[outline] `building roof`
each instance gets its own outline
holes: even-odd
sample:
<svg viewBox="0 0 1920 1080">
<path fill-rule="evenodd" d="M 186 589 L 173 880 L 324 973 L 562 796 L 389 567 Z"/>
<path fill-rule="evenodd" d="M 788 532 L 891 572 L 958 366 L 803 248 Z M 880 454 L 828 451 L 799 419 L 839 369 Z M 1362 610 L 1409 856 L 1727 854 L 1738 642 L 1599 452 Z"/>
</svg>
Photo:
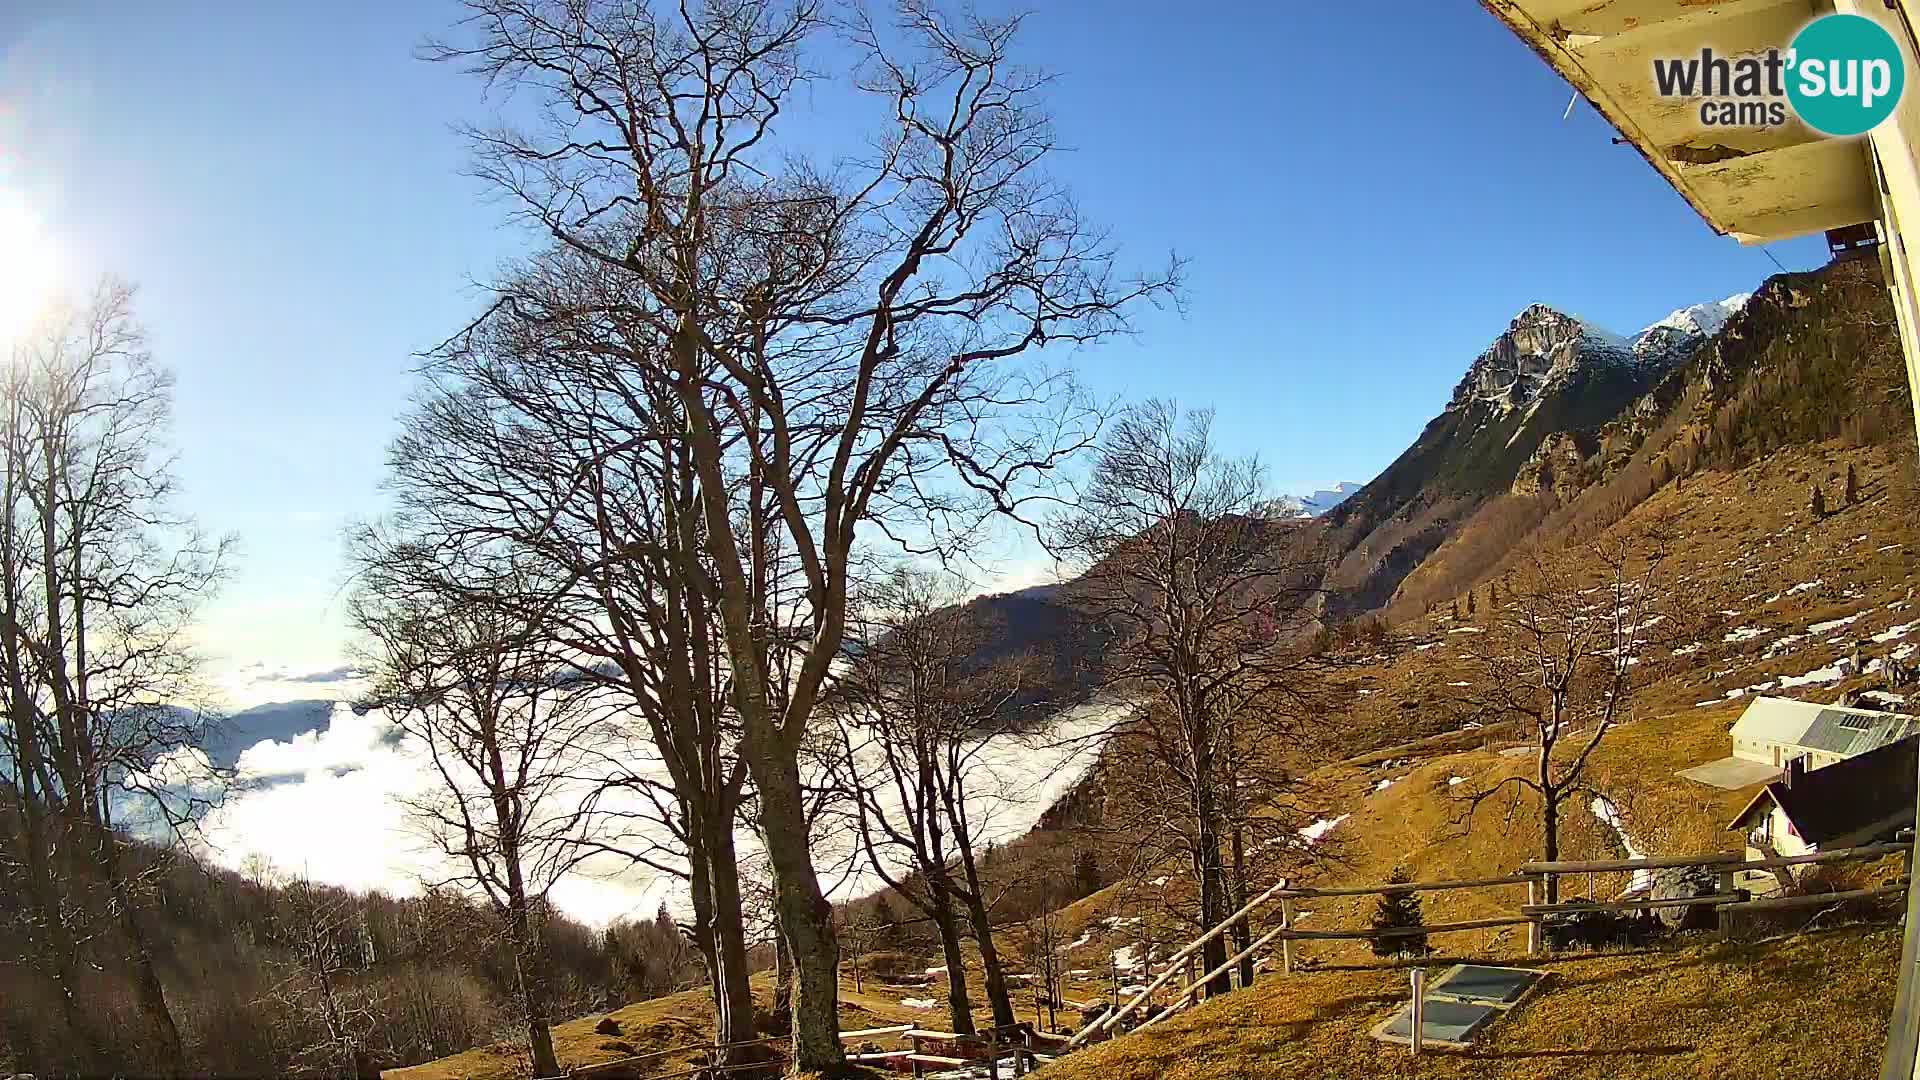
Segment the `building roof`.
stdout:
<svg viewBox="0 0 1920 1080">
<path fill-rule="evenodd" d="M 1773 697 L 1756 697 L 1732 728 L 1733 739 L 1783 743 L 1844 757 L 1860 754 L 1920 733 L 1920 717 L 1883 711 L 1852 708 Z"/>
<path fill-rule="evenodd" d="M 1486 7 L 1581 93 L 1714 229 L 1746 243 L 1762 243 L 1874 220 L 1877 215 L 1874 180 L 1865 140 L 1826 138 L 1795 121 L 1769 128 L 1705 127 L 1698 116 L 1699 102 L 1660 96 L 1653 75 L 1653 59 L 1697 57 L 1705 46 L 1727 57 L 1786 47 L 1818 6 L 1801 0 L 1481 0 Z M 1879 5 L 1862 5 L 1862 13 L 1880 19 Z"/>
<path fill-rule="evenodd" d="M 1907 737 L 1829 766 L 1768 784 L 1735 818 L 1728 828 L 1745 831 L 1757 808 L 1776 804 L 1786 815 L 1800 839 L 1815 846 L 1860 832 L 1888 819 L 1914 820 L 1916 794 L 1920 791 L 1920 735 Z"/>
</svg>

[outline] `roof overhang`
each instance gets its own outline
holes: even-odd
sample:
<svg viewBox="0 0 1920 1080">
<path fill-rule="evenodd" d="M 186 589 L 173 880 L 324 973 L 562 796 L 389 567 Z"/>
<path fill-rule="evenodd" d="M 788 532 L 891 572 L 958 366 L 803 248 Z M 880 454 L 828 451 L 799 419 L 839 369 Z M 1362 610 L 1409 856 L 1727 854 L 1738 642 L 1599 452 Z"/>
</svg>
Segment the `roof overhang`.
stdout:
<svg viewBox="0 0 1920 1080">
<path fill-rule="evenodd" d="M 1593 104 L 1714 229 L 1746 243 L 1764 243 L 1874 220 L 1879 213 L 1867 141 L 1826 137 L 1792 120 L 1776 128 L 1710 128 L 1700 122 L 1699 102 L 1660 97 L 1653 75 L 1653 59 L 1698 56 L 1705 46 L 1726 57 L 1785 47 L 1808 20 L 1832 7 L 1809 0 L 1481 0 L 1485 5 Z"/>
</svg>

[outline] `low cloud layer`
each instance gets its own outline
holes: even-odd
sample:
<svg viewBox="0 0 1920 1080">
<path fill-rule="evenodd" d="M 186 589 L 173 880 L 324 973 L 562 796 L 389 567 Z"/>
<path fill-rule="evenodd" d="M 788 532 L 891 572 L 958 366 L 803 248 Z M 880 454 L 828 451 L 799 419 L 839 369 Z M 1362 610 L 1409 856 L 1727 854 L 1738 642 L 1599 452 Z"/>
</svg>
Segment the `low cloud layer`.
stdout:
<svg viewBox="0 0 1920 1080">
<path fill-rule="evenodd" d="M 276 870 L 350 888 L 411 895 L 426 882 L 446 879 L 450 868 L 408 813 L 407 802 L 434 792 L 440 780 L 424 748 L 378 710 L 358 712 L 346 704 L 312 701 L 287 703 L 236 715 L 234 725 L 287 723 L 286 717 L 303 717 L 312 728 L 247 742 L 233 751 L 234 782 L 200 829 L 209 859 L 238 870 L 264 862 Z M 981 840 L 1007 840 L 1023 832 L 1082 775 L 1092 758 L 1097 736 L 1118 714 L 1117 706 L 1085 706 L 1060 716 L 1049 739 L 997 747 L 988 756 L 994 805 L 980 807 Z M 557 906 L 595 926 L 623 916 L 644 917 L 662 903 L 681 904 L 681 884 L 670 876 L 604 863 L 561 880 L 551 892 Z M 163 763 L 168 782 L 176 784 L 209 763 L 202 757 Z M 839 883 L 842 894 L 873 886 L 865 874 Z"/>
</svg>

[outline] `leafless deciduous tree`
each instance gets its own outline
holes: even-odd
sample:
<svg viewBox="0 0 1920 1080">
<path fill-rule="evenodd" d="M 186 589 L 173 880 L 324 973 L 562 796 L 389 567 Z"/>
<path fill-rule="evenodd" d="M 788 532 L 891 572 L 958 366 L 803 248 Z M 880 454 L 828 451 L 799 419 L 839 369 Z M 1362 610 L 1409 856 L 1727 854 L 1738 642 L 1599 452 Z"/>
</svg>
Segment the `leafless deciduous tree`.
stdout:
<svg viewBox="0 0 1920 1080">
<path fill-rule="evenodd" d="M 162 830 L 186 824 L 206 803 L 214 779 L 198 746 L 204 715 L 180 706 L 200 700 L 186 631 L 221 576 L 227 545 L 206 540 L 172 505 L 174 481 L 166 438 L 171 411 L 172 376 L 154 363 L 133 310 L 133 289 L 108 279 L 82 305 L 58 307 L 14 348 L 0 385 L 0 691 L 6 698 L 5 753 L 9 796 L 17 801 L 22 829 L 14 849 L 28 884 L 45 969 L 56 984 L 73 1041 L 96 1050 L 114 1035 L 89 1024 L 75 996 L 83 942 L 100 935 L 114 941 L 129 968 L 156 1062 L 166 1072 L 185 1069 L 181 1039 L 143 929 L 133 915 L 135 894 L 147 886 L 124 858 L 124 817 Z"/>
<path fill-rule="evenodd" d="M 1070 449 L 1078 398 L 1011 360 L 1044 344 L 1089 342 L 1124 330 L 1127 307 L 1167 292 L 1172 273 L 1124 281 L 1113 273 L 1110 243 L 1042 171 L 1056 140 L 1041 103 L 1048 79 L 1011 61 L 1018 20 L 953 19 L 917 0 L 903 4 L 890 25 L 855 15 L 846 28 L 855 84 L 877 108 L 878 130 L 863 157 L 819 168 L 785 128 L 800 86 L 815 74 L 807 48 L 829 25 L 813 0 L 721 0 L 671 9 L 613 0 L 472 0 L 462 36 L 428 52 L 514 90 L 538 123 L 473 132 L 479 171 L 555 241 L 625 276 L 664 351 L 655 362 L 679 403 L 673 419 L 692 463 L 743 750 L 769 844 L 781 930 L 796 960 L 795 1060 L 803 1070 L 838 1067 L 836 952 L 828 906 L 810 857 L 799 756 L 824 685 L 846 637 L 849 572 L 860 537 L 885 531 L 923 544 L 982 509 L 1012 512 Z M 802 586 L 788 611 L 766 589 L 776 560 L 794 567 Z M 798 628 L 785 650 L 770 646 L 784 628 Z M 762 505 L 767 519 L 738 527 Z"/>
<path fill-rule="evenodd" d="M 1126 409 L 1104 439 L 1077 510 L 1060 518 L 1054 535 L 1061 550 L 1087 569 L 1080 588 L 1095 616 L 1116 627 L 1122 648 L 1107 667 L 1114 684 L 1139 695 L 1141 706 L 1118 733 L 1138 753 L 1135 798 L 1108 799 L 1108 826 L 1120 825 L 1138 838 L 1136 849 L 1159 858 L 1176 853 L 1188 863 L 1197 893 L 1196 925 L 1211 928 L 1229 913 L 1249 874 L 1246 828 L 1272 828 L 1276 839 L 1293 837 L 1292 781 L 1282 754 L 1301 738 L 1297 720 L 1313 701 L 1325 661 L 1313 650 L 1309 607 L 1318 587 L 1310 566 L 1287 556 L 1288 523 L 1264 517 L 1263 471 L 1256 460 L 1226 458 L 1212 444 L 1210 412 L 1184 413 L 1171 402 L 1151 401 Z M 1207 971 L 1220 967 L 1228 956 L 1225 936 L 1206 945 L 1202 960 Z M 1208 988 L 1211 994 L 1231 989 L 1231 974 L 1224 973 Z M 1300 851 L 1267 845 L 1264 852 Z"/>
<path fill-rule="evenodd" d="M 591 816 L 582 814 L 570 785 L 594 731 L 592 690 L 550 659 L 545 623 L 514 610 L 478 602 L 428 553 L 404 544 L 359 551 L 363 587 L 353 600 L 353 620 L 372 644 L 375 699 L 427 750 L 440 782 L 436 792 L 409 802 L 409 809 L 449 861 L 449 883 L 480 893 L 503 922 L 512 947 L 535 1076 L 558 1075 L 550 1028 L 552 1002 L 541 935 L 547 892 L 592 851 L 580 839 L 591 827 Z M 512 581 L 476 591 L 483 595 L 545 595 L 537 580 L 517 575 Z"/>
<path fill-rule="evenodd" d="M 1058 1027 L 1058 1010 L 1062 1008 L 1066 974 L 1065 953 L 1068 942 L 1061 913 L 1067 893 L 1056 891 L 1042 898 L 1041 902 L 1022 924 L 1019 942 L 1021 956 L 1031 977 L 1034 991 L 1035 1023 L 1050 1031 Z"/>
<path fill-rule="evenodd" d="M 267 996 L 291 1016 L 320 1018 L 312 1041 L 297 1046 L 291 1059 L 304 1073 L 353 1080 L 366 1074 L 368 1051 L 376 1038 L 384 1010 L 366 986 L 356 985 L 350 976 L 367 964 L 372 946 L 361 909 L 353 895 L 316 884 L 302 876 L 278 881 L 280 893 L 274 928 L 274 942 L 285 950 L 281 976 Z"/>
<path fill-rule="evenodd" d="M 411 540 L 483 563 L 502 550 L 548 574 L 554 587 L 536 600 L 555 659 L 628 702 L 599 744 L 596 847 L 690 884 L 693 937 L 705 961 L 715 999 L 717 1042 L 727 1046 L 756 1038 L 736 841 L 747 778 L 717 608 L 719 583 L 711 568 L 697 477 L 680 429 L 679 404 L 660 365 L 662 346 L 652 323 L 631 313 L 642 301 L 620 273 L 564 248 L 531 261 L 512 278 L 511 302 L 429 358 L 426 383 L 389 456 L 398 520 Z M 755 530 L 767 504 L 761 498 L 737 526 Z M 770 598 L 786 587 L 773 568 L 762 584 Z"/>
<path fill-rule="evenodd" d="M 1017 660 L 983 667 L 976 660 L 991 643 L 959 605 L 960 594 L 927 572 L 901 569 L 864 589 L 858 652 L 837 684 L 845 710 L 847 786 L 855 797 L 862 844 L 872 871 L 930 918 L 941 938 L 948 966 L 949 998 L 956 1032 L 973 1032 L 959 928 L 964 918 L 980 950 L 986 992 L 996 1026 L 1016 1023 L 992 927 L 987 888 L 980 872 L 980 821 L 1002 795 L 988 763 L 982 759 L 995 737 L 1008 737 L 1024 672 Z"/>
<path fill-rule="evenodd" d="M 1526 551 L 1506 581 L 1499 608 L 1482 619 L 1483 633 L 1460 635 L 1465 659 L 1474 672 L 1472 686 L 1457 693 L 1464 719 L 1516 725 L 1535 744 L 1531 770 L 1462 796 L 1462 823 L 1470 828 L 1476 810 L 1502 792 L 1528 791 L 1539 801 L 1543 861 L 1559 860 L 1561 819 L 1566 803 L 1585 789 L 1588 765 L 1605 738 L 1629 713 L 1635 689 L 1672 662 L 1672 643 L 1685 637 L 1695 621 L 1683 601 L 1669 594 L 1662 573 L 1674 537 L 1672 522 L 1656 521 L 1641 529 L 1608 535 L 1569 552 Z M 1547 903 L 1558 902 L 1556 880 L 1549 877 Z"/>
</svg>

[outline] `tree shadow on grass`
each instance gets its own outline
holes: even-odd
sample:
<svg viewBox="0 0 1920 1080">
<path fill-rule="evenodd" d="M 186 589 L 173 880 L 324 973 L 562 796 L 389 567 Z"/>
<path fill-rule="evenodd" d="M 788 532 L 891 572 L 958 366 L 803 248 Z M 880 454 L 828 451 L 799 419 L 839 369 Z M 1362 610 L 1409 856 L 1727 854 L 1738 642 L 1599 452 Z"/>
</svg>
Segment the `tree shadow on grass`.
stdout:
<svg viewBox="0 0 1920 1080">
<path fill-rule="evenodd" d="M 1469 1059 L 1597 1058 L 1634 1057 L 1674 1057 L 1697 1052 L 1698 1046 L 1673 1044 L 1642 1046 L 1593 1048 L 1575 1047 L 1493 1051 L 1467 1051 L 1459 1056 Z"/>
<path fill-rule="evenodd" d="M 1538 957 L 1518 956 L 1494 956 L 1465 954 L 1454 956 L 1435 954 L 1420 958 L 1417 962 L 1333 964 L 1322 964 L 1300 970 L 1298 974 L 1354 972 L 1405 972 L 1416 966 L 1429 969 L 1464 964 L 1537 970 L 1555 970 L 1554 965 L 1642 956 L 1666 956 L 1674 950 L 1657 944 L 1648 946 L 1587 951 L 1549 953 Z"/>
</svg>

